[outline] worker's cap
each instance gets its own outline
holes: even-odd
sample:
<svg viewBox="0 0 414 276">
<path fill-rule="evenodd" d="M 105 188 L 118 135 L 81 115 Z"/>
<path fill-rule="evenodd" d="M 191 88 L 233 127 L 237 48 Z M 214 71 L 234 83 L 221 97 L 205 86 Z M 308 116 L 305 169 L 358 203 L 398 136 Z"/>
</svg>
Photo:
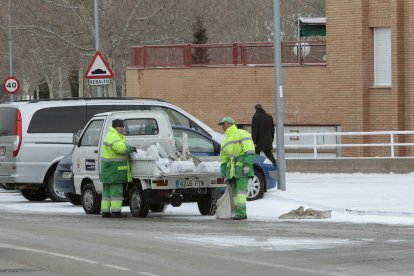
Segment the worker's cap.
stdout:
<svg viewBox="0 0 414 276">
<path fill-rule="evenodd" d="M 235 124 L 235 120 L 230 117 L 225 117 L 217 124 L 220 125 L 221 125 L 225 123 L 225 122 L 233 124 Z"/>
<path fill-rule="evenodd" d="M 112 121 L 112 126 L 113 128 L 120 127 L 124 127 L 124 121 L 120 119 L 116 119 Z"/>
<path fill-rule="evenodd" d="M 256 104 L 255 107 L 255 109 L 263 109 L 261 105 L 262 104 Z"/>
</svg>

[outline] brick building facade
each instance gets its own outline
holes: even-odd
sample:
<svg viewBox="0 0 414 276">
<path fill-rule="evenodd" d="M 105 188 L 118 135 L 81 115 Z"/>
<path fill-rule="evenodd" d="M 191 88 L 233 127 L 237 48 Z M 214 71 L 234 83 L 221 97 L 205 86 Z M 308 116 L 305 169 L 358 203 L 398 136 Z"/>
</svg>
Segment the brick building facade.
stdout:
<svg viewBox="0 0 414 276">
<path fill-rule="evenodd" d="M 414 2 L 407 0 L 370 0 L 344 1 L 326 0 L 326 14 L 327 30 L 326 43 L 327 61 L 326 65 L 309 65 L 283 66 L 282 71 L 285 119 L 285 125 L 310 126 L 335 126 L 338 131 L 346 132 L 351 131 L 414 130 L 413 112 L 414 94 L 414 54 Z M 224 116 L 232 116 L 239 124 L 250 125 L 255 103 L 261 103 L 268 112 L 275 116 L 274 73 L 272 66 L 236 66 L 224 67 L 128 68 L 126 77 L 127 81 L 127 96 L 160 98 L 178 105 L 218 130 L 216 122 Z M 379 29 L 389 30 L 391 37 L 391 83 L 387 85 L 375 85 L 375 30 Z M 382 142 L 377 137 L 361 137 L 359 138 L 348 138 L 348 142 Z M 370 151 L 379 150 L 366 148 L 363 155 L 369 155 Z M 400 155 L 404 153 L 404 149 L 399 149 Z"/>
</svg>

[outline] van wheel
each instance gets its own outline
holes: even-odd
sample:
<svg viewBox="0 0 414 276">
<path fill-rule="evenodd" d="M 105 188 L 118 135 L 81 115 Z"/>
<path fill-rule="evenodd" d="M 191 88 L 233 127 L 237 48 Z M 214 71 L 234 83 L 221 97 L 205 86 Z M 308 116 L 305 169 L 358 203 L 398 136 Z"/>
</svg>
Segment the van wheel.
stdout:
<svg viewBox="0 0 414 276">
<path fill-rule="evenodd" d="M 70 193 L 65 193 L 65 196 L 68 202 L 69 201 L 71 204 L 76 205 L 81 205 L 81 196 L 76 194 Z"/>
<path fill-rule="evenodd" d="M 81 200 L 82 206 L 86 214 L 100 214 L 101 208 L 101 204 L 100 206 L 101 201 L 101 197 L 97 195 L 96 191 L 94 187 L 93 183 L 89 183 L 83 187 L 81 196 Z"/>
<path fill-rule="evenodd" d="M 129 196 L 129 202 L 130 210 L 131 214 L 135 217 L 145 217 L 148 215 L 149 211 L 149 206 L 144 198 L 142 189 L 139 186 L 135 185 L 131 190 Z"/>
<path fill-rule="evenodd" d="M 217 205 L 217 201 L 220 196 L 221 196 L 221 192 L 220 189 L 216 188 L 214 189 L 208 189 L 207 195 L 199 199 L 197 203 L 198 204 L 198 208 L 201 214 L 204 215 L 213 215 L 216 213 Z"/>
<path fill-rule="evenodd" d="M 264 193 L 264 189 L 265 183 L 262 175 L 259 171 L 255 169 L 254 172 L 254 177 L 249 179 L 248 181 L 247 196 L 247 201 L 253 201 L 262 198 Z"/>
<path fill-rule="evenodd" d="M 66 202 L 67 200 L 65 195 L 64 192 L 59 191 L 56 186 L 54 180 L 54 174 L 51 174 L 48 178 L 46 182 L 46 191 L 48 196 L 52 201 L 57 202 Z"/>
<path fill-rule="evenodd" d="M 151 211 L 152 212 L 164 212 L 167 208 L 168 204 L 153 204 L 149 207 Z"/>
<path fill-rule="evenodd" d="M 23 197 L 30 201 L 43 201 L 48 198 L 48 196 L 44 188 L 43 187 L 37 190 L 27 189 L 22 189 L 20 190 Z"/>
</svg>

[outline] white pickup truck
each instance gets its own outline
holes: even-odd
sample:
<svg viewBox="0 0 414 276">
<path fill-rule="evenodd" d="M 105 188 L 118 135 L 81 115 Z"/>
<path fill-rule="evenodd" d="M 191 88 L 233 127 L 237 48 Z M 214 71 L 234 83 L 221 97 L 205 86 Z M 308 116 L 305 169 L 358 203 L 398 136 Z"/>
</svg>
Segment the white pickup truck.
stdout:
<svg viewBox="0 0 414 276">
<path fill-rule="evenodd" d="M 156 111 L 117 111 L 97 114 L 88 122 L 80 136 L 74 136 L 75 147 L 72 155 L 75 193 L 80 195 L 83 208 L 87 214 L 99 214 L 102 189 L 102 184 L 99 179 L 100 163 L 100 150 L 105 136 L 114 119 L 123 119 L 125 126 L 125 135 L 127 144 L 134 146 L 141 150 L 145 150 L 152 145 L 158 144 L 165 150 L 162 154 L 167 155 L 168 160 L 175 160 L 176 164 L 185 161 L 187 154 L 179 153 L 176 148 L 176 143 L 168 116 L 164 112 Z M 176 208 L 184 202 L 197 202 L 199 210 L 202 215 L 215 215 L 216 201 L 220 197 L 222 188 L 226 186 L 225 181 L 216 170 L 212 171 L 196 172 L 192 171 L 180 172 L 164 169 L 158 158 L 130 158 L 133 182 L 124 185 L 124 205 L 130 205 L 131 215 L 139 217 L 146 217 L 150 211 L 155 212 L 162 212 L 169 203 Z"/>
</svg>

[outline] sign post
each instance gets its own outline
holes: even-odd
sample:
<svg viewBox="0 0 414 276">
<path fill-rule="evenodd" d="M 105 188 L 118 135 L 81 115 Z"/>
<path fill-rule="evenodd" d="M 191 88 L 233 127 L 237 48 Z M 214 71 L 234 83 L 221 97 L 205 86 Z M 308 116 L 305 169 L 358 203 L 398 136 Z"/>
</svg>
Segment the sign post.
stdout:
<svg viewBox="0 0 414 276">
<path fill-rule="evenodd" d="M 18 80 L 14 77 L 7 77 L 3 82 L 3 87 L 4 91 L 11 95 L 17 93 L 18 89 L 20 88 L 20 84 Z"/>
<path fill-rule="evenodd" d="M 99 22 L 99 11 L 98 0 L 94 0 L 94 12 L 95 30 L 95 47 L 97 52 L 100 51 L 100 41 Z M 103 93 L 102 92 L 102 86 L 97 86 L 97 97 L 102 97 Z"/>
</svg>

